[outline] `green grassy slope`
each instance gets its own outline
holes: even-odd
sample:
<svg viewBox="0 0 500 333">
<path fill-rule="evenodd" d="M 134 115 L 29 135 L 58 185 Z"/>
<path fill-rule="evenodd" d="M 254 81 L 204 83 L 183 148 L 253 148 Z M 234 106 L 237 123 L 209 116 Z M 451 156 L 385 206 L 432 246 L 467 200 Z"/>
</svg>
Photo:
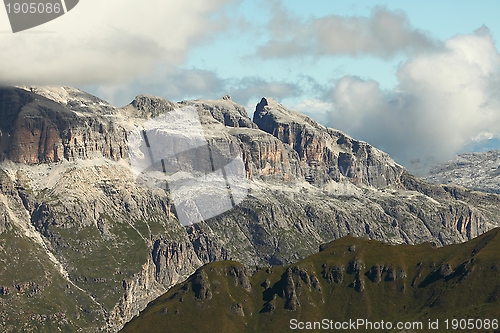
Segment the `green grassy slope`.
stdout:
<svg viewBox="0 0 500 333">
<path fill-rule="evenodd" d="M 99 323 L 104 320 L 101 307 L 94 303 L 89 296 L 64 279 L 46 256 L 42 255 L 43 249 L 21 236 L 21 232 L 14 227 L 0 235 L 0 297 L 0 322 L 3 332 L 75 332 L 84 327 L 87 332 L 95 332 L 99 330 L 99 324 L 94 325 L 91 323 Z"/>
<path fill-rule="evenodd" d="M 374 322 L 383 320 L 395 324 L 400 321 L 423 322 L 425 332 L 429 319 L 433 321 L 439 320 L 439 332 L 446 331 L 444 320 L 461 319 L 500 319 L 500 229 L 495 229 L 466 243 L 436 248 L 429 244 L 392 246 L 376 241 L 358 239 L 348 236 L 324 246 L 322 251 L 290 266 L 258 269 L 251 277 L 240 264 L 235 262 L 220 262 L 209 264 L 201 268 L 185 282 L 173 288 L 166 294 L 154 301 L 137 317 L 124 327 L 123 332 L 290 332 L 290 319 L 307 322 L 320 321 L 325 318 L 337 321 L 364 319 Z M 357 331 L 371 331 L 361 328 Z"/>
</svg>

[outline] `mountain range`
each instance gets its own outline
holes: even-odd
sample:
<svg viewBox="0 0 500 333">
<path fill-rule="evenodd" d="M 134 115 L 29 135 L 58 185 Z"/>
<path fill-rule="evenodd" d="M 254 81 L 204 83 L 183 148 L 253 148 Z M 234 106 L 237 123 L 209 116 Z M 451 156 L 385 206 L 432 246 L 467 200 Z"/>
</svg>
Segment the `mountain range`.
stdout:
<svg viewBox="0 0 500 333">
<path fill-rule="evenodd" d="M 365 142 L 354 139 L 340 131 L 324 127 L 305 115 L 289 110 L 271 98 L 262 98 L 250 120 L 245 109 L 226 96 L 218 100 L 200 100 L 175 102 L 149 95 L 139 95 L 127 106 L 119 109 L 96 97 L 71 87 L 2 87 L 0 93 L 0 249 L 3 253 L 0 280 L 0 327 L 4 332 L 26 331 L 49 332 L 56 331 L 117 332 L 152 301 L 189 276 L 208 263 L 230 260 L 240 263 L 221 263 L 220 269 L 263 273 L 257 267 L 290 265 L 316 253 L 321 245 L 348 235 L 393 244 L 429 244 L 440 246 L 468 241 L 500 225 L 499 196 L 449 184 L 433 184 L 413 176 L 383 152 Z M 240 152 L 248 185 L 246 197 L 231 210 L 191 225 L 181 225 L 172 197 L 165 188 L 148 186 L 138 181 L 130 162 L 130 139 L 132 133 L 151 120 L 187 107 L 195 108 L 208 146 L 227 160 L 234 158 L 236 149 Z M 210 169 L 209 159 L 199 159 L 199 168 Z M 244 306 L 236 306 L 235 311 L 247 311 Z M 174 140 L 172 150 L 181 149 Z"/>
</svg>

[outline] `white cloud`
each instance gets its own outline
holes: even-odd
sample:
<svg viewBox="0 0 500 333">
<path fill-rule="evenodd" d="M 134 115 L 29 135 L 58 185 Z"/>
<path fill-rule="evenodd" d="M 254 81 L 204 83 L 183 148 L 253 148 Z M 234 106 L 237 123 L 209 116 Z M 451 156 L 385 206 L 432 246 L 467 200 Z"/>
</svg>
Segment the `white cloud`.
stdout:
<svg viewBox="0 0 500 333">
<path fill-rule="evenodd" d="M 272 97 L 279 100 L 300 95 L 302 91 L 299 84 L 290 82 L 282 81 L 268 80 L 258 77 L 246 77 L 236 80 L 231 80 L 227 82 L 228 87 L 227 91 L 231 94 L 233 100 L 244 105 L 253 99 L 260 99 L 263 97 Z"/>
<path fill-rule="evenodd" d="M 146 2 L 131 0 L 86 0 L 80 2 L 72 11 L 55 20 L 25 32 L 13 34 L 0 34 L 0 42 L 3 47 L 0 56 L 0 84 L 66 84 L 73 85 L 90 84 L 98 82 L 119 82 L 143 75 L 154 75 L 155 66 L 160 65 L 168 66 L 177 65 L 184 61 L 189 47 L 208 38 L 225 27 L 229 21 L 224 16 L 214 17 L 229 0 L 203 1 L 205 0 L 180 1 L 150 0 Z M 8 21 L 3 20 L 1 30 L 9 30 Z"/>
<path fill-rule="evenodd" d="M 390 57 L 401 52 L 412 53 L 432 50 L 439 46 L 437 42 L 429 37 L 423 32 L 413 28 L 405 14 L 401 12 L 393 12 L 381 7 L 375 7 L 370 17 L 347 17 L 331 15 L 320 18 L 313 18 L 303 21 L 287 12 L 278 3 L 273 6 L 274 17 L 270 23 L 272 39 L 258 49 L 259 56 L 270 58 L 277 57 L 287 57 L 309 55 L 350 55 L 354 56 L 367 54 L 382 57 Z"/>
<path fill-rule="evenodd" d="M 430 54 L 423 54 L 413 57 L 400 67 L 398 71 L 399 84 L 393 91 L 382 91 L 376 81 L 367 81 L 354 77 L 343 77 L 329 93 L 327 98 L 333 102 L 335 110 L 331 113 L 329 125 L 343 130 L 356 137 L 367 141 L 389 152 L 394 159 L 411 168 L 425 167 L 427 163 L 432 163 L 450 158 L 470 141 L 488 133 L 500 134 L 500 88 L 498 84 L 500 65 L 500 56 L 487 29 L 483 27 L 474 34 L 456 36 L 446 41 L 444 50 Z"/>
<path fill-rule="evenodd" d="M 331 113 L 334 107 L 333 103 L 324 101 L 317 99 L 306 99 L 297 104 L 290 108 L 296 111 L 306 114 L 320 123 L 324 124 L 328 123 L 330 113 Z"/>
<path fill-rule="evenodd" d="M 179 101 L 186 98 L 207 99 L 222 97 L 224 89 L 225 83 L 215 72 L 205 70 L 191 69 L 185 69 L 174 67 L 156 68 L 154 76 L 139 77 L 131 81 L 107 84 L 99 84 L 81 88 L 94 94 L 116 106 L 122 106 L 128 104 L 137 94 L 147 94 L 159 96 L 174 101 Z"/>
<path fill-rule="evenodd" d="M 157 67 L 154 76 L 140 77 L 132 81 L 87 86 L 82 88 L 117 106 L 122 106 L 129 103 L 136 95 L 145 93 L 160 96 L 173 101 L 179 101 L 183 99 L 218 99 L 229 93 L 234 101 L 242 105 L 252 106 L 249 110 L 253 111 L 257 103 L 262 97 L 267 96 L 280 100 L 300 95 L 301 91 L 298 83 L 282 81 L 267 80 L 259 77 L 248 77 L 227 79 L 221 77 L 214 71 L 194 69 L 184 69 L 175 67 L 163 68 Z"/>
</svg>

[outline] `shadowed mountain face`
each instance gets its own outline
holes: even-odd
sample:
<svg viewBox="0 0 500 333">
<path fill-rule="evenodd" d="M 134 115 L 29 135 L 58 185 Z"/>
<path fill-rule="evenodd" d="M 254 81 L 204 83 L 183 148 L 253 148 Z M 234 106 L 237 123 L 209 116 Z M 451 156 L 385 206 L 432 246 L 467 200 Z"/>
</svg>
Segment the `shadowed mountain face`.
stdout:
<svg viewBox="0 0 500 333">
<path fill-rule="evenodd" d="M 207 263 L 230 259 L 240 261 L 244 267 L 290 264 L 315 253 L 319 245 L 347 235 L 387 242 L 412 244 L 431 242 L 437 245 L 460 243 L 480 235 L 500 224 L 499 196 L 446 185 L 432 185 L 410 175 L 384 152 L 335 130 L 324 127 L 305 116 L 289 110 L 270 98 L 264 98 L 257 107 L 252 122 L 243 107 L 229 99 L 171 102 L 158 97 L 141 95 L 124 108 L 118 109 L 95 97 L 73 88 L 0 88 L 0 223 L 0 249 L 5 253 L 0 279 L 0 328 L 9 332 L 21 323 L 34 330 L 51 332 L 55 329 L 97 331 L 102 328 L 115 333 L 151 301 Z M 132 133 L 152 119 L 168 115 L 182 107 L 195 108 L 203 134 L 203 145 L 213 152 L 211 157 L 200 148 L 184 150 L 183 143 L 172 139 L 164 149 L 184 152 L 176 155 L 179 170 L 203 170 L 203 176 L 213 168 L 214 161 L 230 161 L 239 155 L 246 181 L 245 196 L 229 211 L 186 227 L 180 224 L 172 196 L 167 192 L 164 179 L 161 186 L 150 186 L 151 178 L 138 179 L 130 164 Z M 216 205 L 219 193 L 206 195 L 205 203 Z M 187 136 L 193 134 L 181 127 L 173 129 Z M 161 170 L 162 164 L 157 161 L 151 168 Z"/>
<path fill-rule="evenodd" d="M 81 93 L 73 89 L 67 95 L 74 94 L 73 99 L 61 104 L 37 94 L 16 88 L 5 88 L 0 90 L 0 114 L 2 121 L 0 127 L 1 131 L 0 142 L 0 160 L 6 159 L 15 162 L 32 164 L 65 160 L 83 159 L 101 156 L 112 159 L 124 158 L 126 153 L 126 134 L 123 128 L 115 128 L 114 123 L 108 116 L 114 108 L 95 97 Z"/>
<path fill-rule="evenodd" d="M 500 255 L 500 229 L 495 229 L 467 243 L 436 248 L 427 243 L 413 246 L 403 245 L 392 246 L 376 241 L 361 240 L 348 236 L 323 246 L 322 251 L 292 265 L 257 269 L 252 275 L 240 263 L 227 261 L 209 264 L 199 269 L 187 281 L 176 286 L 167 293 L 149 304 L 143 312 L 124 327 L 121 332 L 289 332 L 297 322 L 319 322 L 326 318 L 331 332 L 336 324 L 329 324 L 330 319 L 338 323 L 361 320 L 373 323 L 383 321 L 392 325 L 392 329 L 385 325 L 385 331 L 399 331 L 396 326 L 398 322 L 420 325 L 427 333 L 429 320 L 439 323 L 439 331 L 446 331 L 446 319 L 451 330 L 453 318 L 489 318 L 490 324 L 500 315 L 500 280 L 498 259 Z M 356 327 L 361 331 L 371 331 L 365 322 Z M 419 331 L 418 326 L 412 326 L 413 331 Z"/>
</svg>

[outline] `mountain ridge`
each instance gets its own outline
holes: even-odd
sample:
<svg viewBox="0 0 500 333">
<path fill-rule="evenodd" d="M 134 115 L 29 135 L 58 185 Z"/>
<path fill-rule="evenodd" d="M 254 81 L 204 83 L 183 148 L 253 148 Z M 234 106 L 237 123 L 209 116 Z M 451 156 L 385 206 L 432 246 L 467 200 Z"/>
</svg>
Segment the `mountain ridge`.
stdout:
<svg viewBox="0 0 500 333">
<path fill-rule="evenodd" d="M 28 309 L 48 320 L 35 319 L 4 306 L 0 314 L 0 327 L 6 331 L 12 330 L 17 321 L 38 331 L 51 331 L 53 326 L 61 329 L 116 332 L 151 301 L 206 263 L 223 260 L 237 260 L 250 270 L 255 266 L 291 264 L 316 252 L 319 245 L 349 234 L 394 244 L 432 242 L 438 245 L 458 243 L 474 238 L 500 224 L 499 196 L 475 192 L 452 186 L 433 185 L 410 175 L 382 152 L 366 143 L 353 139 L 338 131 L 322 127 L 301 117 L 294 117 L 291 121 L 273 120 L 273 114 L 290 112 L 282 106 L 272 103 L 256 109 L 257 123 L 251 121 L 242 107 L 227 99 L 173 102 L 154 96 L 140 95 L 125 108 L 115 108 L 96 97 L 70 87 L 44 88 L 0 88 L 0 117 L 5 120 L 0 138 L 2 162 L 0 166 L 0 247 L 5 253 L 4 276 L 0 275 L 0 290 L 9 290 L 8 294 L 0 295 L 0 302 L 12 304 L 12 309 Z M 240 149 L 248 183 L 248 194 L 245 200 L 231 210 L 195 225 L 182 226 L 176 216 L 173 202 L 164 189 L 141 185 L 131 171 L 128 160 L 128 133 L 152 118 L 183 106 L 195 107 L 208 145 L 215 147 L 224 158 L 233 157 L 235 148 Z M 62 288 L 51 283 L 41 271 L 31 275 L 20 271 L 16 258 L 35 258 L 47 264 L 45 271 L 64 280 L 50 259 L 52 255 L 67 272 L 69 280 L 78 287 Z M 19 254 L 7 244 L 19 240 L 26 243 Z M 31 230 L 40 242 L 33 242 L 22 230 Z M 40 302 L 50 303 L 50 307 L 39 307 Z M 48 289 L 55 290 L 47 301 Z M 63 313 L 66 323 L 59 320 Z"/>
<path fill-rule="evenodd" d="M 349 235 L 322 246 L 320 252 L 288 266 L 260 268 L 251 274 L 239 263 L 228 261 L 208 264 L 199 269 L 188 279 L 149 304 L 141 314 L 126 325 L 120 332 L 191 332 L 195 331 L 214 332 L 288 332 L 297 323 L 329 322 L 340 323 L 362 320 L 380 324 L 385 321 L 384 330 L 388 332 L 400 332 L 404 327 L 397 329 L 396 323 L 420 323 L 420 327 L 412 326 L 413 330 L 433 331 L 428 325 L 429 321 L 440 321 L 439 331 L 451 330 L 451 318 L 476 318 L 494 320 L 498 326 L 499 304 L 497 281 L 500 229 L 496 228 L 466 243 L 436 248 L 428 243 L 417 245 L 389 245 L 373 240 L 363 240 Z M 358 330 L 371 331 L 364 323 Z"/>
</svg>

